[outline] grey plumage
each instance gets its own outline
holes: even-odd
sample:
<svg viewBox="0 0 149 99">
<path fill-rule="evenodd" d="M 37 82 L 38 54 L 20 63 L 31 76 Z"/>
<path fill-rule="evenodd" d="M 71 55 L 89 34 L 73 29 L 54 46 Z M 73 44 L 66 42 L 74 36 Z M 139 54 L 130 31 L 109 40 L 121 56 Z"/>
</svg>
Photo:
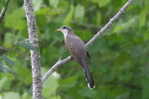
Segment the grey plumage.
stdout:
<svg viewBox="0 0 149 99">
<path fill-rule="evenodd" d="M 68 49 L 74 60 L 78 62 L 82 67 L 84 71 L 85 75 L 86 78 L 88 82 L 88 86 L 91 88 L 94 88 L 94 81 L 92 76 L 89 70 L 88 64 L 87 61 L 87 56 L 88 58 L 87 52 L 85 48 L 85 44 L 84 43 L 78 36 L 74 34 L 71 28 L 67 27 L 63 27 L 60 29 L 67 29 L 68 31 L 66 32 L 69 32 L 65 34 L 65 45 L 67 49 Z M 63 32 L 65 31 L 60 31 Z"/>
</svg>

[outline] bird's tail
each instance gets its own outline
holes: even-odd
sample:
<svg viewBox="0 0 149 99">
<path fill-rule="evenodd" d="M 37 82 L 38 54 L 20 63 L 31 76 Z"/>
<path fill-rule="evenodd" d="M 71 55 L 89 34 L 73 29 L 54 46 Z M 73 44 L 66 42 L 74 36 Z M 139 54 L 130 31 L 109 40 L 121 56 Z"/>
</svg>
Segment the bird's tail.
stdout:
<svg viewBox="0 0 149 99">
<path fill-rule="evenodd" d="M 84 71 L 86 79 L 88 83 L 88 87 L 91 88 L 95 88 L 94 82 L 91 72 L 90 73 L 89 68 L 87 64 L 82 64 L 83 66 Z"/>
</svg>

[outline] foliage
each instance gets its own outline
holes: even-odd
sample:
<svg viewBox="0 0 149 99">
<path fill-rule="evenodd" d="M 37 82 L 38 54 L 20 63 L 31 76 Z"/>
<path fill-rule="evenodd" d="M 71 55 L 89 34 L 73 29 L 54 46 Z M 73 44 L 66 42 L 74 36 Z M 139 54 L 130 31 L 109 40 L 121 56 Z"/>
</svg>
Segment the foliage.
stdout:
<svg viewBox="0 0 149 99">
<path fill-rule="evenodd" d="M 60 77 L 52 76 L 44 83 L 43 88 L 43 95 L 45 99 L 61 99 L 83 99 L 149 99 L 149 89 L 148 85 L 149 81 L 149 75 L 148 77 L 149 69 L 149 25 L 148 21 L 149 17 L 148 11 L 149 7 L 149 0 L 134 0 L 133 4 L 129 6 L 127 10 L 119 20 L 113 24 L 111 28 L 106 32 L 88 48 L 91 55 L 91 60 L 90 67 L 93 73 L 96 85 L 96 88 L 92 90 L 88 89 L 86 83 L 84 79 L 84 75 L 77 63 L 73 62 L 66 64 L 61 68 L 57 72 Z M 63 35 L 55 30 L 64 24 L 71 26 L 77 34 L 85 41 L 89 40 L 96 32 L 100 28 L 113 16 L 126 1 L 126 0 L 55 0 L 33 0 L 34 9 L 37 21 L 40 43 L 41 60 L 42 64 L 42 69 L 45 73 L 60 57 L 63 57 L 69 55 L 64 48 L 63 39 Z M 29 51 L 30 49 L 34 50 L 28 42 L 27 33 L 27 28 L 24 10 L 23 7 L 23 0 L 16 0 L 10 2 L 5 18 L 0 25 L 0 46 L 7 50 L 2 52 L 0 47 L 0 99 L 31 99 L 31 71 Z M 6 0 L 0 0 L 0 9 L 2 9 L 4 4 L 5 4 Z"/>
</svg>

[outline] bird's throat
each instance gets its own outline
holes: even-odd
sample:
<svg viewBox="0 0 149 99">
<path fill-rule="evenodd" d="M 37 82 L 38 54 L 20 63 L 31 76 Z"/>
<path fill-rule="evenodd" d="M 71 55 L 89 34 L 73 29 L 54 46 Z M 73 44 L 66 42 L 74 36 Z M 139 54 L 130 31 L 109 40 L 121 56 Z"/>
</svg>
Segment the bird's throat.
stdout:
<svg viewBox="0 0 149 99">
<path fill-rule="evenodd" d="M 63 32 L 64 38 L 66 40 L 68 33 L 69 32 Z"/>
</svg>

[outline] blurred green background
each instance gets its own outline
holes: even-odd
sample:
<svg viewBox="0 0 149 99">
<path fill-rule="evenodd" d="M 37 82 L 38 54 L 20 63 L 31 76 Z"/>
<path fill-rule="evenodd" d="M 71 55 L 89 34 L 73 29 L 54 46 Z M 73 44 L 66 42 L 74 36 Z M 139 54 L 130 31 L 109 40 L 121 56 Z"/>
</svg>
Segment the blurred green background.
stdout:
<svg viewBox="0 0 149 99">
<path fill-rule="evenodd" d="M 91 56 L 90 68 L 93 73 L 96 85 L 95 89 L 91 90 L 87 88 L 87 84 L 84 79 L 84 75 L 81 68 L 78 64 L 74 62 L 70 62 L 64 65 L 60 68 L 44 83 L 43 88 L 43 93 L 44 99 L 149 99 L 149 29 L 149 0 L 133 0 L 133 2 L 119 20 L 114 23 L 110 29 L 109 29 L 92 44 L 88 49 Z M 62 33 L 56 32 L 57 28 L 63 25 L 67 25 L 72 27 L 75 32 L 86 42 L 116 13 L 127 0 L 33 0 L 33 2 L 38 28 L 40 46 L 42 69 L 42 74 L 44 74 L 59 58 L 63 58 L 69 55 L 69 54 L 64 47 L 63 37 Z M 29 50 L 32 49 L 28 41 L 28 37 L 26 21 L 25 14 L 23 6 L 23 0 L 10 0 L 9 6 L 5 18 L 1 24 L 0 22 L 0 99 L 31 99 L 31 87 L 32 83 Z M 0 0 L 0 9 L 2 9 L 6 1 L 7 0 Z"/>
</svg>

